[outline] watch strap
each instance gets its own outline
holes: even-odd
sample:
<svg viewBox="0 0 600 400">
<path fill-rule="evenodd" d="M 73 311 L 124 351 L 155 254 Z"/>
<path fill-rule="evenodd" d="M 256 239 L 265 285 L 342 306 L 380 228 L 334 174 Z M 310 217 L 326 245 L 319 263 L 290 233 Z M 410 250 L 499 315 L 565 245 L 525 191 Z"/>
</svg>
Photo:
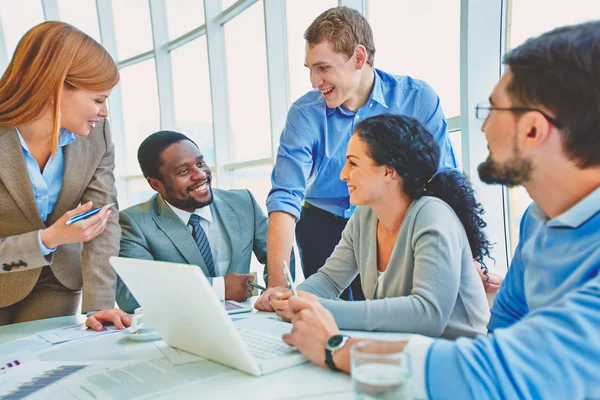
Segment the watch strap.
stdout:
<svg viewBox="0 0 600 400">
<path fill-rule="evenodd" d="M 341 372 L 341 370 L 337 368 L 333 360 L 333 352 L 330 350 L 326 348 L 325 351 L 325 362 L 329 369 L 335 372 Z"/>
<path fill-rule="evenodd" d="M 344 347 L 350 336 L 339 334 L 333 336 L 327 341 L 325 351 L 325 364 L 333 371 L 338 372 L 342 371 L 335 365 L 333 359 L 334 354 L 339 350 Z M 333 344 L 329 342 L 333 339 L 337 339 L 341 340 L 339 343 Z"/>
</svg>

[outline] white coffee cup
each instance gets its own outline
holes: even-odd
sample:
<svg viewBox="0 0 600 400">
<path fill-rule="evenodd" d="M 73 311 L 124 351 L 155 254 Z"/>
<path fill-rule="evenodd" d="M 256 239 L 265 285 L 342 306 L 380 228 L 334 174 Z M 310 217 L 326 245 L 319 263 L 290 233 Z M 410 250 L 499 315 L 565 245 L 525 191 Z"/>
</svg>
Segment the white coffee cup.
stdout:
<svg viewBox="0 0 600 400">
<path fill-rule="evenodd" d="M 143 307 L 138 307 L 140 308 L 135 309 L 134 314 L 131 319 L 131 325 L 130 329 L 133 331 L 140 331 L 140 333 L 143 331 L 149 331 L 154 329 L 153 325 L 149 318 L 144 315 Z"/>
</svg>

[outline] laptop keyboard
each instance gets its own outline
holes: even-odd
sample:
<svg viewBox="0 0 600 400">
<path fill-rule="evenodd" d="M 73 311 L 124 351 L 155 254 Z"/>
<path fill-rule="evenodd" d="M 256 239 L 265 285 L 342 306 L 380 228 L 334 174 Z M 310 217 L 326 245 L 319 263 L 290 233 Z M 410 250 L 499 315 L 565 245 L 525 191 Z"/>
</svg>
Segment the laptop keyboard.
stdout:
<svg viewBox="0 0 600 400">
<path fill-rule="evenodd" d="M 259 360 L 267 360 L 292 354 L 299 351 L 295 348 L 287 345 L 281 338 L 259 332 L 254 330 L 239 328 L 239 331 L 244 341 L 248 347 L 252 355 Z"/>
</svg>

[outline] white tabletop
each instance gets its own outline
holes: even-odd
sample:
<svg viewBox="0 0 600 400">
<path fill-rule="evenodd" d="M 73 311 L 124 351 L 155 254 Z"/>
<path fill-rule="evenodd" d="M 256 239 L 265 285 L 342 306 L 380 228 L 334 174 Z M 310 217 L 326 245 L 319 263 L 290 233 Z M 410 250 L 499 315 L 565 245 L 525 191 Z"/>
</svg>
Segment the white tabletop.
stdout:
<svg viewBox="0 0 600 400">
<path fill-rule="evenodd" d="M 349 399 L 353 397 L 350 377 L 342 373 L 336 373 L 309 363 L 259 377 L 255 377 L 233 370 L 229 373 L 171 392 L 152 398 L 179 398 L 242 399 L 247 400 L 290 399 Z M 41 361 L 62 361 L 71 362 L 145 360 L 157 357 L 161 354 L 153 342 L 138 342 L 130 340 L 120 333 L 116 333 L 98 337 L 84 341 L 61 346 L 39 355 Z M 79 324 L 85 322 L 85 315 L 55 318 L 11 325 L 0 327 L 0 344 L 21 338 L 42 331 Z M 352 336 L 373 337 L 386 339 L 407 340 L 411 335 L 392 333 L 377 333 L 357 332 Z"/>
</svg>

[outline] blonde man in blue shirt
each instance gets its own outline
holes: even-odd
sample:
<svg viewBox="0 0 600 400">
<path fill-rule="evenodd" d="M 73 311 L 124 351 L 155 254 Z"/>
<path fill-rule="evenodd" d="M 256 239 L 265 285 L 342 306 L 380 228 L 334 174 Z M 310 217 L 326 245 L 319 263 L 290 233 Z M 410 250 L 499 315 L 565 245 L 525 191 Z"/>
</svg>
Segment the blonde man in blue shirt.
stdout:
<svg viewBox="0 0 600 400">
<path fill-rule="evenodd" d="M 597 62 L 600 57 L 600 20 L 583 24 L 559 28 L 528 41 L 507 55 L 504 62 L 508 67 L 487 102 L 477 105 L 477 116 L 485 120 L 482 127 L 490 148 L 488 159 L 479 166 L 479 175 L 484 182 L 524 186 L 534 201 L 523 216 L 520 228 L 520 240 L 506 278 L 496 297 L 488 326 L 489 334 L 475 339 L 439 340 L 416 336 L 402 346 L 410 355 L 414 398 L 446 399 L 600 399 L 600 127 L 600 69 Z M 295 312 L 293 333 L 284 336 L 285 342 L 296 347 L 315 363 L 348 372 L 350 368 L 349 347 L 358 340 L 341 338 L 332 315 L 313 299 L 292 296 L 289 305 Z"/>
<path fill-rule="evenodd" d="M 324 12 L 315 19 L 305 32 L 306 50 L 305 66 L 309 69 L 311 82 L 314 89 L 295 101 L 288 113 L 286 124 L 281 135 L 276 163 L 272 175 L 272 187 L 267 200 L 269 227 L 267 239 L 269 259 L 269 290 L 257 301 L 256 308 L 272 312 L 269 300 L 272 294 L 284 290 L 285 282 L 282 271 L 282 261 L 289 258 L 295 231 L 305 277 L 309 276 L 323 265 L 341 238 L 341 233 L 354 210 L 350 204 L 347 187 L 338 178 L 345 161 L 345 152 L 355 124 L 368 117 L 385 113 L 409 115 L 421 122 L 434 137 L 441 150 L 440 167 L 455 168 L 457 164 L 447 133 L 447 124 L 437 95 L 427 83 L 407 76 L 396 76 L 374 68 L 375 47 L 371 29 L 365 17 L 356 10 L 346 7 L 335 7 Z M 364 299 L 360 287 L 360 282 L 356 281 L 348 298 Z"/>
</svg>

